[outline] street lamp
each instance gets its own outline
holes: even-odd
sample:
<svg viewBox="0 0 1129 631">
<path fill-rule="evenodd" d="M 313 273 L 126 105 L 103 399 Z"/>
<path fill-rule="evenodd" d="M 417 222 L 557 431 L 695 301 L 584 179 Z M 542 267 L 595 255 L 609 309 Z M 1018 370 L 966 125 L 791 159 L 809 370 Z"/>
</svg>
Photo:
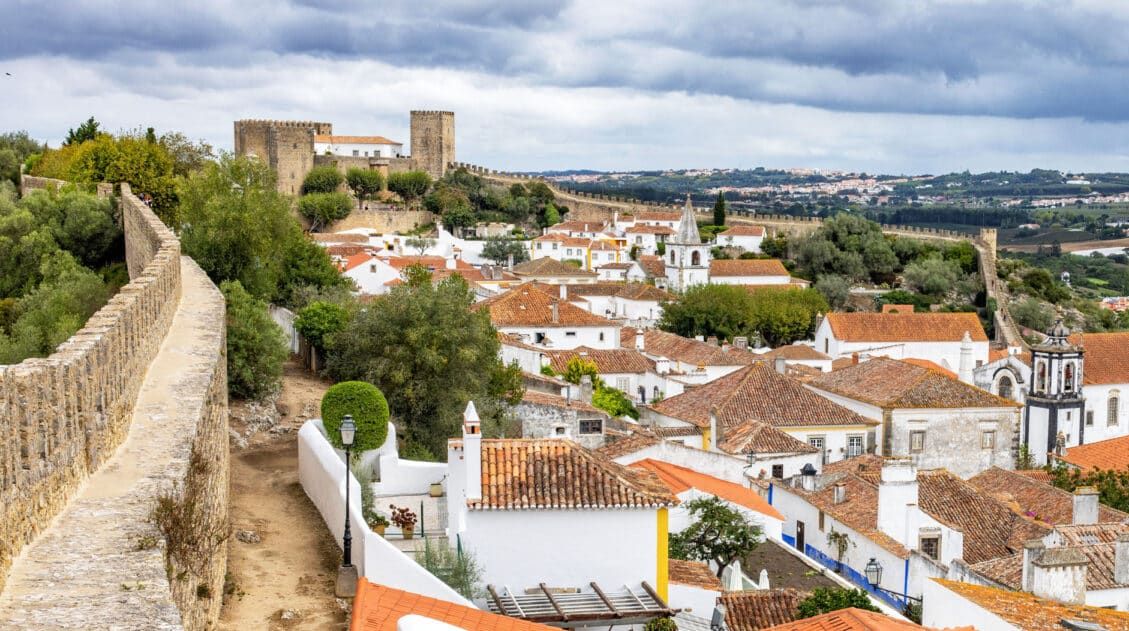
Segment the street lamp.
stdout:
<svg viewBox="0 0 1129 631">
<path fill-rule="evenodd" d="M 867 582 L 873 591 L 883 592 L 894 596 L 903 600 L 905 611 L 909 612 L 911 604 L 922 605 L 922 599 L 897 592 L 880 587 L 881 580 L 883 572 L 883 567 L 876 559 L 872 557 L 865 566 L 864 573 Z"/>
<path fill-rule="evenodd" d="M 345 513 L 343 543 L 343 563 L 339 569 L 336 587 L 336 596 L 340 598 L 351 598 L 355 596 L 358 575 L 356 567 L 351 563 L 351 543 L 350 512 L 350 486 L 351 476 L 350 472 L 351 448 L 354 442 L 356 430 L 356 426 L 351 415 L 344 415 L 339 428 L 340 440 L 345 452 L 346 475 L 345 480 Z"/>
</svg>

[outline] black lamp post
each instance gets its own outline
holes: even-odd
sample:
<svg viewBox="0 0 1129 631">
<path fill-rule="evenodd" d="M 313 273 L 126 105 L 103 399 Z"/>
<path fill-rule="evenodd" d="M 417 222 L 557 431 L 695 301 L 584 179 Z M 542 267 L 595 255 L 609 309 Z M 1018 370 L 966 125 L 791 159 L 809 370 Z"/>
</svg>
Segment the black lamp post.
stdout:
<svg viewBox="0 0 1129 631">
<path fill-rule="evenodd" d="M 864 572 L 866 579 L 872 590 L 884 592 L 902 599 L 905 603 L 905 609 L 908 610 L 912 602 L 918 605 L 922 604 L 922 599 L 903 594 L 880 587 L 881 580 L 883 572 L 883 566 L 875 558 L 871 558 L 865 567 Z"/>
<path fill-rule="evenodd" d="M 355 437 L 356 427 L 351 415 L 345 415 L 339 427 L 340 439 L 345 452 L 346 475 L 345 480 L 345 513 L 343 543 L 343 562 L 339 570 L 336 588 L 336 595 L 340 598 L 351 598 L 355 596 L 358 572 L 351 562 L 351 553 L 350 502 L 350 485 L 351 475 L 350 470 L 351 450 Z"/>
</svg>

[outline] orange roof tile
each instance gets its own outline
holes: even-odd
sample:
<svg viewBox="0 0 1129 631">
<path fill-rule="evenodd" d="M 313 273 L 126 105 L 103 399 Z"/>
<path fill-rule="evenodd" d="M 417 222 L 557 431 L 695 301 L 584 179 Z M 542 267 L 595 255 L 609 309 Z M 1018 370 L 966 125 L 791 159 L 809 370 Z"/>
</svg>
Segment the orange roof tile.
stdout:
<svg viewBox="0 0 1129 631">
<path fill-rule="evenodd" d="M 613 459 L 632 454 L 657 444 L 661 442 L 661 438 L 654 434 L 637 430 L 628 435 L 610 439 L 602 446 L 595 450 L 600 454 Z"/>
<path fill-rule="evenodd" d="M 596 273 L 580 269 L 548 257 L 543 257 L 515 265 L 511 270 L 515 274 L 521 276 L 553 276 L 576 277 L 596 277 Z"/>
<path fill-rule="evenodd" d="M 426 267 L 435 270 L 446 268 L 446 261 L 443 257 L 435 256 L 392 256 L 385 259 L 387 263 L 398 270 L 402 270 L 415 265 Z"/>
<path fill-rule="evenodd" d="M 778 429 L 767 423 L 758 421 L 747 421 L 741 425 L 726 430 L 718 448 L 732 454 L 793 454 L 818 453 L 818 449 Z"/>
<path fill-rule="evenodd" d="M 914 305 L 898 304 L 883 304 L 882 306 L 881 313 L 914 313 Z"/>
<path fill-rule="evenodd" d="M 1089 333 L 1079 336 L 1081 345 L 1084 350 L 1084 384 L 1120 384 L 1129 383 L 1129 363 L 1126 359 L 1126 353 L 1129 348 L 1129 332 L 1117 333 Z"/>
<path fill-rule="evenodd" d="M 1073 520 L 1073 497 L 1071 493 L 1053 486 L 1049 482 L 1033 477 L 1026 472 L 1014 471 L 993 467 L 978 474 L 969 479 L 969 483 L 1007 505 L 1015 514 L 1026 515 L 1046 524 L 1057 525 L 1071 524 Z M 1129 515 L 1104 505 L 1099 505 L 1099 522 L 1119 522 L 1129 520 Z"/>
<path fill-rule="evenodd" d="M 510 326 L 584 327 L 600 326 L 611 327 L 617 326 L 614 322 L 590 313 L 579 307 L 528 284 L 523 284 L 497 296 L 493 296 L 471 306 L 471 311 L 488 310 L 491 321 L 495 327 Z M 554 305 L 557 312 L 554 318 Z"/>
<path fill-rule="evenodd" d="M 382 136 L 358 136 L 336 135 L 320 135 L 315 135 L 315 143 L 340 144 L 381 144 L 402 145 L 403 143 L 391 140 Z"/>
<path fill-rule="evenodd" d="M 967 331 L 973 341 L 987 342 L 988 338 L 976 313 L 865 313 L 861 312 L 843 313 L 827 313 L 827 319 L 836 338 L 843 341 L 868 342 L 899 342 L 914 341 L 937 342 L 960 342 Z"/>
<path fill-rule="evenodd" d="M 789 276 L 790 274 L 779 259 L 716 259 L 710 261 L 710 277 L 742 277 L 765 276 Z"/>
<path fill-rule="evenodd" d="M 651 234 L 672 235 L 674 234 L 674 230 L 668 226 L 662 225 L 651 225 L 637 224 L 626 229 L 625 233 L 632 234 Z"/>
<path fill-rule="evenodd" d="M 521 402 L 530 404 L 548 406 L 565 409 L 570 409 L 589 414 L 598 414 L 606 418 L 608 415 L 604 412 L 588 403 L 575 398 L 570 400 L 562 396 L 535 391 L 527 389 L 523 394 Z"/>
<path fill-rule="evenodd" d="M 366 263 L 375 258 L 370 254 L 366 252 L 362 252 L 348 257 L 343 264 L 343 271 L 349 271 Z"/>
<path fill-rule="evenodd" d="M 471 510 L 580 509 L 591 508 L 654 508 L 677 505 L 679 501 L 652 472 L 623 466 L 570 440 L 561 439 L 485 439 L 481 446 L 482 470 L 482 500 L 467 501 Z"/>
<path fill-rule="evenodd" d="M 759 237 L 765 235 L 765 227 L 757 225 L 732 225 L 724 231 L 718 234 L 721 236 L 750 236 Z"/>
<path fill-rule="evenodd" d="M 739 366 L 748 365 L 758 360 L 758 355 L 732 346 L 724 347 L 685 337 L 657 329 L 648 329 L 643 332 L 645 353 L 670 359 L 696 366 Z M 635 336 L 638 329 L 626 327 L 621 330 L 620 343 L 624 348 L 635 348 Z"/>
<path fill-rule="evenodd" d="M 665 263 L 661 256 L 653 255 L 640 255 L 638 261 L 640 265 L 649 277 L 665 277 Z"/>
<path fill-rule="evenodd" d="M 1057 460 L 1061 460 L 1077 467 L 1084 472 L 1096 469 L 1124 471 L 1129 465 L 1129 435 L 1068 448 L 1065 455 L 1056 457 Z"/>
<path fill-rule="evenodd" d="M 935 578 L 931 579 L 945 588 L 1025 631 L 1062 631 L 1062 620 L 1073 620 L 1096 623 L 1107 631 L 1129 631 L 1129 612 L 1122 612 L 1098 607 L 1082 605 L 1069 605 L 1048 599 L 1038 598 L 1032 594 Z"/>
<path fill-rule="evenodd" d="M 670 583 L 690 586 L 713 591 L 722 592 L 722 583 L 705 562 L 674 559 L 668 559 L 668 578 Z"/>
<path fill-rule="evenodd" d="M 553 627 L 504 616 L 438 599 L 373 583 L 363 577 L 358 580 L 356 595 L 354 599 L 350 631 L 396 631 L 398 622 L 402 617 L 413 614 L 437 620 L 470 631 L 532 631 L 551 630 Z"/>
<path fill-rule="evenodd" d="M 793 344 L 782 346 L 765 353 L 762 357 L 771 358 L 782 358 L 792 360 L 831 360 L 830 356 L 819 351 L 810 346 L 799 344 Z"/>
<path fill-rule="evenodd" d="M 570 350 L 547 350 L 543 352 L 550 360 L 550 366 L 558 373 L 563 373 L 566 369 L 569 361 L 576 357 L 595 363 L 600 374 L 632 373 L 637 374 L 655 370 L 655 362 L 636 350 L 627 348 L 607 349 L 597 349 L 586 347 L 578 347 Z"/>
<path fill-rule="evenodd" d="M 631 467 L 647 469 L 655 473 L 673 494 L 679 494 L 692 488 L 707 493 L 770 517 L 783 520 L 784 516 L 755 491 L 735 483 L 724 480 L 677 465 L 652 459 L 646 459 L 630 464 Z"/>
<path fill-rule="evenodd" d="M 910 621 L 894 619 L 880 613 L 854 608 L 847 608 L 800 620 L 766 628 L 764 631 L 900 631 L 925 630 L 926 628 Z M 976 631 L 973 626 L 935 631 Z"/>
<path fill-rule="evenodd" d="M 798 605 L 805 595 L 793 589 L 731 591 L 723 593 L 717 600 L 726 607 L 725 623 L 731 631 L 759 631 L 768 627 L 793 621 L 798 615 Z"/>
<path fill-rule="evenodd" d="M 932 361 L 918 358 L 905 358 L 901 361 L 920 367 L 935 371 L 948 377 L 954 379 L 958 377 L 957 373 L 947 369 Z"/>
<path fill-rule="evenodd" d="M 821 375 L 808 382 L 812 387 L 875 405 L 886 409 L 903 408 L 1019 408 L 1020 404 L 1009 399 L 1005 399 L 977 387 L 962 382 L 939 371 L 904 361 L 881 357 L 875 358 Z"/>
<path fill-rule="evenodd" d="M 602 232 L 606 226 L 606 222 L 590 222 L 576 220 L 562 222 L 548 227 L 548 232 Z"/>
</svg>

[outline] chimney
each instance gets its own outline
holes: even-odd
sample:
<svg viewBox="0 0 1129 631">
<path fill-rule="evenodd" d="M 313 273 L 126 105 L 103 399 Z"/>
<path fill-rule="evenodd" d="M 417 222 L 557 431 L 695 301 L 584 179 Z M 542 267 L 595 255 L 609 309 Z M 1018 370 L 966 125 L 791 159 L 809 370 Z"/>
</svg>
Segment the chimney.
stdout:
<svg viewBox="0 0 1129 631">
<path fill-rule="evenodd" d="M 722 442 L 723 438 L 721 434 L 723 430 L 719 422 L 717 414 L 718 411 L 716 406 L 711 406 L 709 413 L 709 425 L 710 437 L 708 446 L 710 451 L 718 452 L 718 445 Z"/>
<path fill-rule="evenodd" d="M 856 365 L 859 364 L 860 359 L 859 354 L 858 352 L 854 352 L 851 357 L 852 361 L 852 365 Z"/>
<path fill-rule="evenodd" d="M 847 489 L 845 484 L 841 483 L 836 483 L 833 488 L 833 504 L 841 504 L 846 500 L 847 494 Z"/>
<path fill-rule="evenodd" d="M 507 255 L 507 260 L 506 269 L 511 271 L 514 265 L 514 257 L 512 253 Z"/>
<path fill-rule="evenodd" d="M 717 346 L 719 342 L 717 336 L 710 335 L 706 340 L 707 343 L 714 346 Z"/>
<path fill-rule="evenodd" d="M 466 466 L 466 500 L 482 500 L 481 424 L 474 403 L 469 401 L 464 413 L 463 439 L 464 455 Z"/>
<path fill-rule="evenodd" d="M 908 548 L 916 548 L 916 542 L 908 542 L 906 523 L 910 521 L 908 513 L 909 507 L 918 505 L 918 486 L 916 469 L 909 458 L 888 458 L 883 463 L 878 491 L 878 510 L 877 521 L 878 529 Z"/>
<path fill-rule="evenodd" d="M 1115 543 L 1114 578 L 1115 582 L 1120 585 L 1125 585 L 1129 584 L 1129 533 L 1124 533 L 1119 534 Z"/>
<path fill-rule="evenodd" d="M 1031 584 L 1031 592 L 1035 597 L 1055 600 L 1063 603 L 1079 605 L 1085 604 L 1087 568 L 1090 562 L 1078 548 L 1047 548 L 1039 557 L 1033 560 L 1030 568 Z"/>
<path fill-rule="evenodd" d="M 705 341 L 705 337 L 702 335 L 696 335 L 694 338 L 696 341 L 703 342 Z"/>
<path fill-rule="evenodd" d="M 554 302 L 550 304 L 551 316 L 551 321 L 554 325 L 559 323 L 559 308 L 558 303 Z"/>
<path fill-rule="evenodd" d="M 453 258 L 445 259 L 445 268 L 451 270 L 456 269 L 457 266 L 455 257 L 451 257 Z"/>
<path fill-rule="evenodd" d="M 580 400 L 586 403 L 591 404 L 593 396 L 593 385 L 591 375 L 585 375 L 581 377 L 580 390 Z"/>
<path fill-rule="evenodd" d="M 733 343 L 734 346 L 739 349 L 746 350 L 748 349 L 748 338 L 744 336 L 739 336 L 734 338 Z"/>
<path fill-rule="evenodd" d="M 634 346 L 637 351 L 641 352 L 645 350 L 645 336 L 643 332 L 639 329 L 635 329 L 634 338 Z"/>
<path fill-rule="evenodd" d="M 774 368 L 776 372 L 782 374 L 786 374 L 787 370 L 787 364 L 785 358 L 781 357 L 774 358 Z"/>
<path fill-rule="evenodd" d="M 564 301 L 568 301 L 568 292 L 567 285 L 563 283 L 559 285 L 559 296 L 560 300 Z"/>
<path fill-rule="evenodd" d="M 1098 523 L 1099 509 L 1099 494 L 1095 487 L 1088 486 L 1076 488 L 1073 494 L 1073 516 L 1072 523 L 1075 525 L 1092 525 Z"/>
<path fill-rule="evenodd" d="M 816 470 L 811 463 L 806 463 L 801 470 L 801 485 L 804 490 L 810 492 L 815 491 L 816 475 Z"/>
<path fill-rule="evenodd" d="M 973 347 L 970 333 L 966 331 L 961 342 L 958 375 L 959 380 L 967 384 L 973 384 L 974 380 L 973 371 L 974 364 L 973 355 Z"/>
<path fill-rule="evenodd" d="M 1032 586 L 1033 576 L 1033 564 L 1041 556 L 1044 551 L 1045 546 L 1041 539 L 1033 539 L 1025 542 L 1022 555 L 1021 578 L 1021 590 L 1029 593 L 1033 590 Z"/>
</svg>

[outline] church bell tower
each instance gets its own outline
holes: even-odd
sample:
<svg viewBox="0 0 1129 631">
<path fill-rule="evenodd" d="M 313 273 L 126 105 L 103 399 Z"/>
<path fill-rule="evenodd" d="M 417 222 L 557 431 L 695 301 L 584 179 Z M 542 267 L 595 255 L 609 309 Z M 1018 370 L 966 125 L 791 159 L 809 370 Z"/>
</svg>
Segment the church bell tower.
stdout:
<svg viewBox="0 0 1129 631">
<path fill-rule="evenodd" d="M 1034 464 L 1040 467 L 1048 462 L 1048 453 L 1067 447 L 1077 446 L 1085 443 L 1085 425 L 1084 418 L 1085 402 L 1082 391 L 1083 348 L 1068 342 L 1069 331 L 1060 319 L 1047 334 L 1047 339 L 1040 344 L 1031 347 L 1032 361 L 1032 372 L 1024 410 L 1022 437 Z"/>
</svg>

